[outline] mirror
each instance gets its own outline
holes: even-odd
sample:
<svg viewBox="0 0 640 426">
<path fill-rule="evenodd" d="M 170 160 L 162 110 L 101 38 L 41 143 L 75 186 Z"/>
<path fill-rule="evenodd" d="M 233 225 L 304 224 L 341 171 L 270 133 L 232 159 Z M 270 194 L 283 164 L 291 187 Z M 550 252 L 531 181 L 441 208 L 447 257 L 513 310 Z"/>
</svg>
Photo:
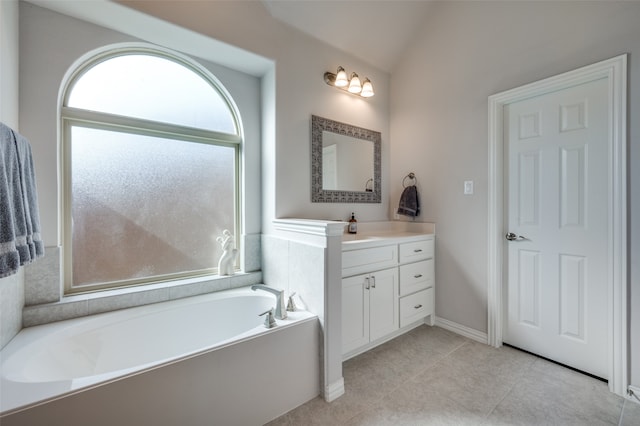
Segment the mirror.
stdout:
<svg viewBox="0 0 640 426">
<path fill-rule="evenodd" d="M 312 156 L 312 202 L 381 203 L 381 133 L 313 115 L 311 124 Z"/>
</svg>

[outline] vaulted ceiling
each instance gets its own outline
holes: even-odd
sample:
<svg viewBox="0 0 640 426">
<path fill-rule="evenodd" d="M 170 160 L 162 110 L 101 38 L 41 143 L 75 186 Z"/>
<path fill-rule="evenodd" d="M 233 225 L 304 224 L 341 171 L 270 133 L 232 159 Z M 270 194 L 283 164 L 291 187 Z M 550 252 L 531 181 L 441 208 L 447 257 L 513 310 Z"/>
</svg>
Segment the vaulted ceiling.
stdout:
<svg viewBox="0 0 640 426">
<path fill-rule="evenodd" d="M 427 0 L 262 0 L 273 17 L 333 46 L 351 54 L 387 72 L 391 72 L 399 57 L 415 33 L 425 21 L 429 9 L 434 3 Z"/>
</svg>

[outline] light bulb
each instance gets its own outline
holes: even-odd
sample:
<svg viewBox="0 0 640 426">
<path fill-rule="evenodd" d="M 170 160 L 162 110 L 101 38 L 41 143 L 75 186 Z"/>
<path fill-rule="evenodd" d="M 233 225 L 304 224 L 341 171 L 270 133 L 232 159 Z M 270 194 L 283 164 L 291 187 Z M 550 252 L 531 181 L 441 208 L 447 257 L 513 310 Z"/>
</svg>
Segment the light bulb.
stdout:
<svg viewBox="0 0 640 426">
<path fill-rule="evenodd" d="M 362 90 L 360 94 L 360 96 L 365 97 L 370 97 L 374 96 L 374 93 L 371 81 L 367 78 L 366 77 L 362 86 Z"/>
<path fill-rule="evenodd" d="M 342 66 L 338 67 L 335 81 L 334 85 L 337 87 L 346 87 L 349 83 L 346 72 Z"/>
<path fill-rule="evenodd" d="M 357 74 L 354 71 L 351 76 L 348 89 L 349 92 L 357 94 L 361 92 L 362 88 L 360 80 Z"/>
</svg>

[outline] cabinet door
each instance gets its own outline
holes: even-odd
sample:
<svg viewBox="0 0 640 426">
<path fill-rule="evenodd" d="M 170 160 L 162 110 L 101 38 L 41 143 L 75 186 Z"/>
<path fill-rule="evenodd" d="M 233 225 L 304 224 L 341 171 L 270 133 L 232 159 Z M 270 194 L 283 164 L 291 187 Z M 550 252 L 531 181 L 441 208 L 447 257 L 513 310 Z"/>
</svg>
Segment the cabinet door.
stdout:
<svg viewBox="0 0 640 426">
<path fill-rule="evenodd" d="M 386 335 L 398 329 L 399 325 L 398 298 L 398 268 L 384 270 L 375 272 L 370 274 L 369 296 L 370 302 L 370 340 L 373 341 Z"/>
<path fill-rule="evenodd" d="M 366 344 L 369 342 L 369 296 L 370 290 L 366 290 L 367 274 L 342 279 L 342 354 L 346 353 Z"/>
</svg>

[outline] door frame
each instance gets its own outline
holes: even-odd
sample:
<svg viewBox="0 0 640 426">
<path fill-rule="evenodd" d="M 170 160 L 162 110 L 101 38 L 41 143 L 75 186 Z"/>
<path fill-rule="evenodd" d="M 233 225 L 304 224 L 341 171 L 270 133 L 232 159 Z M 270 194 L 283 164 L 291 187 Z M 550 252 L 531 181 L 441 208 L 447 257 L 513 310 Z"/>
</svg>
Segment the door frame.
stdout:
<svg viewBox="0 0 640 426">
<path fill-rule="evenodd" d="M 609 219 L 608 258 L 609 264 L 607 314 L 609 390 L 621 396 L 626 396 L 628 383 L 627 334 L 628 321 L 627 304 L 627 124 L 627 53 L 607 60 L 490 96 L 489 100 L 488 221 L 488 344 L 499 348 L 503 342 L 504 310 L 506 306 L 503 289 L 506 278 L 504 272 L 506 252 L 505 248 L 504 199 L 504 107 L 511 103 L 604 78 L 608 79 L 609 113 L 609 162 L 610 170 L 609 181 L 610 199 L 608 215 Z"/>
</svg>

